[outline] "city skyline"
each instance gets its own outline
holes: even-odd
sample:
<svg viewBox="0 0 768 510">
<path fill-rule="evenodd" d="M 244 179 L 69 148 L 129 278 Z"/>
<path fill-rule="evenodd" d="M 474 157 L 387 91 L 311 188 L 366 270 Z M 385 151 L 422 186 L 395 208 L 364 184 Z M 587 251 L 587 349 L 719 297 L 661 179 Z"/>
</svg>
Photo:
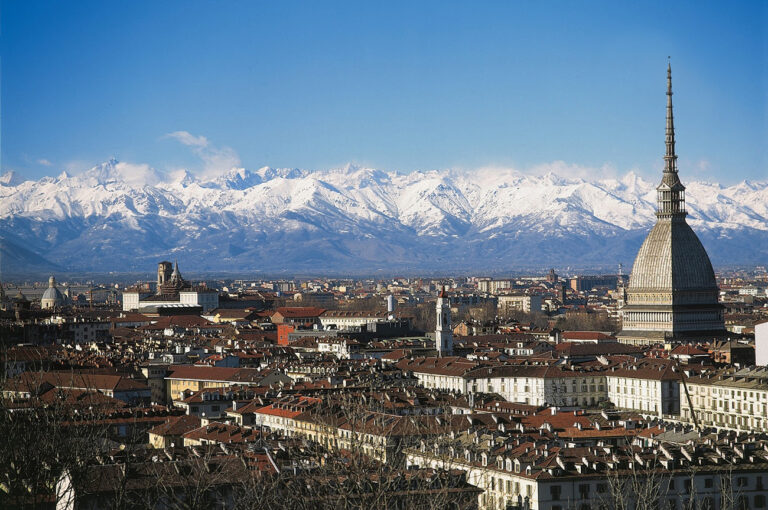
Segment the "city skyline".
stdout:
<svg viewBox="0 0 768 510">
<path fill-rule="evenodd" d="M 437 2 L 410 3 L 183 1 L 0 2 L 0 438 L 0 508 L 193 510 L 294 509 L 556 510 L 634 508 L 738 510 L 768 506 L 768 109 L 768 2 L 712 3 Z"/>
<path fill-rule="evenodd" d="M 676 75 L 680 168 L 689 180 L 707 180 L 729 184 L 745 180 L 763 180 L 766 174 L 765 29 L 766 7 L 755 3 L 628 7 L 597 3 L 584 7 L 560 3 L 543 6 L 434 4 L 363 7 L 350 4 L 271 6 L 184 4 L 132 4 L 119 7 L 85 3 L 39 5 L 3 2 L 2 27 L 2 172 L 13 170 L 30 179 L 87 169 L 114 156 L 140 170 L 150 167 L 164 174 L 184 167 L 199 176 L 218 175 L 234 167 L 257 168 L 265 166 L 319 170 L 351 164 L 404 172 L 434 169 L 512 169 L 534 174 L 557 168 L 577 176 L 616 177 L 631 171 L 653 180 L 662 164 L 663 142 L 660 133 L 664 79 L 659 70 L 671 54 Z"/>
</svg>

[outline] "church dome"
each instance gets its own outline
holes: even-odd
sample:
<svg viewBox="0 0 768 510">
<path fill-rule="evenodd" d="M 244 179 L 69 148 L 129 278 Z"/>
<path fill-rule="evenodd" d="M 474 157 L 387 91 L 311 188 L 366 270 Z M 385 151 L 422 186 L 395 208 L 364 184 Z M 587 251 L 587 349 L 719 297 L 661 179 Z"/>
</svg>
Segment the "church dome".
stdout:
<svg viewBox="0 0 768 510">
<path fill-rule="evenodd" d="M 662 219 L 656 223 L 641 247 L 635 260 L 629 282 L 629 291 L 645 291 L 702 290 L 717 291 L 717 286 L 713 268 L 705 249 L 696 235 L 684 219 Z"/>
<path fill-rule="evenodd" d="M 41 306 L 43 309 L 52 308 L 63 305 L 64 303 L 64 298 L 61 292 L 56 288 L 55 279 L 52 275 L 49 279 L 49 287 L 43 294 L 41 300 Z"/>
</svg>

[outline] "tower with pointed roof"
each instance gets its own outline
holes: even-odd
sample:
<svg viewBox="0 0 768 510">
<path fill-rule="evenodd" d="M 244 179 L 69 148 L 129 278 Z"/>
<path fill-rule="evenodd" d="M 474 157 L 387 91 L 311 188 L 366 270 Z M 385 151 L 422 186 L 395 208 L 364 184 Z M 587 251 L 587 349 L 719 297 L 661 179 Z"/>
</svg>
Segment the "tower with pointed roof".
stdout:
<svg viewBox="0 0 768 510">
<path fill-rule="evenodd" d="M 438 295 L 436 306 L 436 319 L 435 342 L 435 347 L 439 356 L 451 356 L 453 353 L 453 340 L 451 320 L 451 312 L 450 299 L 447 294 L 444 286 Z"/>
<path fill-rule="evenodd" d="M 171 282 L 177 283 L 183 281 L 181 277 L 181 276 L 178 265 L 178 261 L 176 260 L 174 265 L 174 269 L 172 274 L 171 275 Z"/>
<path fill-rule="evenodd" d="M 635 260 L 626 292 L 626 303 L 622 310 L 622 330 L 618 336 L 620 341 L 636 344 L 650 344 L 664 342 L 704 341 L 724 336 L 725 332 L 722 307 L 718 301 L 718 289 L 712 265 L 704 247 L 686 221 L 685 188 L 678 176 L 672 98 L 671 65 L 668 65 L 664 168 L 661 182 L 657 188 L 657 221 L 642 245 Z"/>
</svg>

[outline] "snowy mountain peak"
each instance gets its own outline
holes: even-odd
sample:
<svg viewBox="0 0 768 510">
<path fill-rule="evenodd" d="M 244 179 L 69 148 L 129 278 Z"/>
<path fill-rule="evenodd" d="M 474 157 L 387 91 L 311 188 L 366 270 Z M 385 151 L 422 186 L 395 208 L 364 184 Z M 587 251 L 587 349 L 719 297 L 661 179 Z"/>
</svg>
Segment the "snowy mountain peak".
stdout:
<svg viewBox="0 0 768 510">
<path fill-rule="evenodd" d="M 0 176 L 0 185 L 10 187 L 19 185 L 27 181 L 16 172 L 12 170 L 10 170 Z"/>
<path fill-rule="evenodd" d="M 214 180 L 213 182 L 220 187 L 230 189 L 243 190 L 259 184 L 263 181 L 261 175 L 249 171 L 244 168 L 234 168 L 222 176 Z"/>
<path fill-rule="evenodd" d="M 168 177 L 170 183 L 184 187 L 196 182 L 196 178 L 192 173 L 185 169 L 180 169 L 169 173 Z"/>
<path fill-rule="evenodd" d="M 79 175 L 78 177 L 84 184 L 93 186 L 98 185 L 121 185 L 139 188 L 145 186 L 153 186 L 163 181 L 163 176 L 154 169 L 145 164 L 133 164 L 118 161 L 115 157 L 110 160 L 95 166 Z"/>
<path fill-rule="evenodd" d="M 534 264 L 630 264 L 655 218 L 655 185 L 632 173 L 613 179 L 562 178 L 554 170 L 531 176 L 508 169 L 448 172 L 435 170 L 400 173 L 348 165 L 333 170 L 309 171 L 293 168 L 234 169 L 212 180 L 201 180 L 184 169 L 161 176 L 149 167 L 110 160 L 72 178 L 46 178 L 13 188 L 7 184 L 16 180 L 7 173 L 0 180 L 4 190 L 0 206 L 0 236 L 15 245 L 28 247 L 42 258 L 71 269 L 147 270 L 163 252 L 182 251 L 201 269 L 314 270 L 370 270 L 383 267 L 421 269 L 474 268 L 510 268 Z M 689 222 L 702 239 L 715 262 L 737 263 L 761 259 L 768 253 L 768 182 L 745 182 L 730 187 L 686 180 Z"/>
</svg>

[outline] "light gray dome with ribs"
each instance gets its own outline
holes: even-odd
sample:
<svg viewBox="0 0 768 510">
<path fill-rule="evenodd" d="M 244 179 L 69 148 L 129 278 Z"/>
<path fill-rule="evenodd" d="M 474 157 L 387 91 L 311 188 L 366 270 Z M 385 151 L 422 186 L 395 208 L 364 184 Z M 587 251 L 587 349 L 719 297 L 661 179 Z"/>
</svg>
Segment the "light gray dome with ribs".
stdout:
<svg viewBox="0 0 768 510">
<path fill-rule="evenodd" d="M 629 291 L 718 290 L 713 267 L 704 247 L 684 218 L 676 219 L 659 219 L 640 248 L 634 263 L 630 278 Z"/>
</svg>

